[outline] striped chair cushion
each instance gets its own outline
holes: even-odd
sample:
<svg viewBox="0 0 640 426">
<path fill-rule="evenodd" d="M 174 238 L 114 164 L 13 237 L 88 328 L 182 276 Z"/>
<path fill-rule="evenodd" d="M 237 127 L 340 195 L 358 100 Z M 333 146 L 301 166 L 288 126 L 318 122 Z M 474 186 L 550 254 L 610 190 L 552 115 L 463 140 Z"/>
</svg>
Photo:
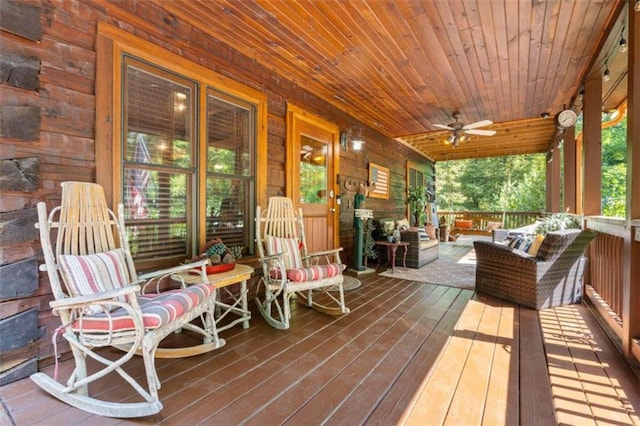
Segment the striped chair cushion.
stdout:
<svg viewBox="0 0 640 426">
<path fill-rule="evenodd" d="M 296 238 L 280 238 L 267 235 L 265 239 L 265 247 L 268 255 L 273 255 L 281 253 L 288 253 L 289 255 L 284 257 L 285 269 L 302 268 L 302 262 L 300 252 L 300 241 Z"/>
<path fill-rule="evenodd" d="M 196 284 L 183 289 L 167 291 L 162 293 L 142 295 L 137 298 L 141 308 L 144 326 L 148 329 L 154 329 L 166 325 L 206 300 L 215 290 L 214 286 L 207 284 Z M 94 333 L 131 330 L 135 328 L 131 315 L 123 308 L 119 308 L 111 312 L 104 312 L 97 314 L 84 316 L 73 323 L 72 327 L 75 331 L 87 333 Z"/>
<path fill-rule="evenodd" d="M 287 278 L 293 282 L 298 282 L 315 281 L 340 275 L 346 265 L 335 263 L 323 265 L 317 265 L 307 268 L 296 268 L 287 270 Z"/>
</svg>

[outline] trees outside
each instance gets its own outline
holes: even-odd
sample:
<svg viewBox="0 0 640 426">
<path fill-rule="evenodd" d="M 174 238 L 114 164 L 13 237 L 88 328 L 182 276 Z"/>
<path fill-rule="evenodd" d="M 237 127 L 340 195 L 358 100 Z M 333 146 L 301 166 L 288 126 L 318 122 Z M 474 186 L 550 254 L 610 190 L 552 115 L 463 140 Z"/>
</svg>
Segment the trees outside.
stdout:
<svg viewBox="0 0 640 426">
<path fill-rule="evenodd" d="M 602 132 L 602 215 L 612 217 L 625 217 L 626 195 L 627 147 L 627 123 L 626 116 L 616 125 L 605 128 Z"/>
<path fill-rule="evenodd" d="M 436 176 L 438 184 L 437 197 L 439 209 L 449 211 L 539 211 L 545 209 L 545 154 L 533 154 L 531 155 L 496 157 L 443 162 L 438 163 L 436 169 Z"/>
<path fill-rule="evenodd" d="M 445 211 L 544 211 L 546 206 L 546 159 L 544 154 L 532 154 L 533 155 L 511 156 L 442 162 L 436 164 L 437 200 L 439 209 Z M 602 133 L 602 215 L 612 217 L 625 217 L 626 196 L 627 130 L 626 117 L 616 125 L 603 128 Z M 582 120 L 578 120 L 577 131 L 581 130 Z M 611 119 L 605 114 L 603 124 Z"/>
</svg>

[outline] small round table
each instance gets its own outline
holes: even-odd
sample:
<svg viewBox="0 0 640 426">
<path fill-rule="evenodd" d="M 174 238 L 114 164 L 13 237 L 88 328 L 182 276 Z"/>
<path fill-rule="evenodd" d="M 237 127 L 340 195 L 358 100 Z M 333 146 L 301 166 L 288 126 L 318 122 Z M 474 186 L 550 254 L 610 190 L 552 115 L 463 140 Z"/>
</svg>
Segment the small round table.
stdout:
<svg viewBox="0 0 640 426">
<path fill-rule="evenodd" d="M 395 271 L 395 266 L 396 254 L 398 247 L 404 247 L 403 266 L 406 271 L 406 259 L 409 243 L 405 242 L 395 242 L 379 241 L 375 241 L 376 246 L 386 246 L 387 250 L 387 260 L 391 263 L 392 273 L 396 272 Z M 378 268 L 380 265 L 380 255 L 378 249 Z"/>
</svg>

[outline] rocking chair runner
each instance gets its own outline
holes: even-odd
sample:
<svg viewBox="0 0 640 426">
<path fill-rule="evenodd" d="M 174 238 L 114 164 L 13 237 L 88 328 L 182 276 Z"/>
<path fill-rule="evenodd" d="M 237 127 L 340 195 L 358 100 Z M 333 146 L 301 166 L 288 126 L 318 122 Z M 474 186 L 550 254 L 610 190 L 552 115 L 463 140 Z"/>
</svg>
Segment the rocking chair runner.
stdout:
<svg viewBox="0 0 640 426">
<path fill-rule="evenodd" d="M 128 244 L 124 226 L 124 206 L 118 205 L 118 218 L 107 207 L 102 187 L 93 183 L 63 182 L 62 205 L 55 208 L 47 215 L 45 202 L 38 203 L 38 225 L 45 262 L 39 269 L 47 271 L 54 299 L 50 304 L 56 315 L 60 316 L 62 324 L 58 331 L 69 342 L 75 361 L 75 367 L 65 386 L 41 372 L 30 376 L 41 388 L 70 405 L 95 414 L 112 417 L 137 417 L 158 413 L 162 408 L 158 395 L 160 384 L 155 368 L 155 357 L 183 357 L 204 353 L 223 346 L 225 341 L 218 337 L 213 316 L 215 306 L 216 288 L 207 283 L 204 261 L 142 275 L 136 273 Z M 90 397 L 87 385 L 115 371 L 143 397 L 143 402 L 112 402 Z M 187 348 L 168 349 L 158 348 L 160 341 L 169 334 L 180 329 L 190 330 L 203 336 L 203 343 Z M 187 286 L 183 283 L 182 289 L 159 292 L 160 281 L 181 271 L 199 268 L 203 284 Z M 124 364 L 137 354 L 143 355 L 148 391 L 124 370 Z M 108 359 L 95 350 L 107 346 L 114 346 L 125 353 L 117 360 Z M 89 373 L 87 367 L 87 356 L 98 362 L 100 370 Z M 50 235 L 53 229 L 57 229 L 55 255 Z M 199 316 L 202 320 L 202 327 L 190 323 Z M 156 294 L 144 294 L 144 290 L 153 286 Z"/>
<path fill-rule="evenodd" d="M 309 307 L 331 315 L 338 315 L 350 313 L 344 302 L 343 279 L 342 272 L 345 266 L 341 262 L 339 254 L 342 248 L 308 254 L 301 208 L 297 213 L 290 198 L 280 197 L 270 197 L 267 210 L 262 211 L 258 205 L 256 216 L 257 224 L 256 240 L 261 263 L 263 267 L 263 275 L 257 289 L 256 303 L 259 310 L 268 323 L 277 329 L 288 329 L 290 320 L 290 298 L 295 294 Z M 264 289 L 264 300 L 259 297 L 262 286 Z M 333 296 L 332 291 L 338 291 L 338 297 Z"/>
</svg>

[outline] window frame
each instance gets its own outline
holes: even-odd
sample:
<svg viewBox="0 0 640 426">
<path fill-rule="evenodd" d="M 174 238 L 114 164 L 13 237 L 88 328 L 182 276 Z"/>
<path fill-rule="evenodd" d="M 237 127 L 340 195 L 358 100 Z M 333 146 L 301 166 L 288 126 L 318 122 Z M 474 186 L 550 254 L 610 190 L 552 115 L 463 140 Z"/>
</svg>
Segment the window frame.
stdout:
<svg viewBox="0 0 640 426">
<path fill-rule="evenodd" d="M 211 87 L 217 90 L 255 105 L 255 194 L 251 194 L 255 202 L 253 207 L 266 205 L 267 158 L 267 98 L 264 93 L 217 73 L 201 65 L 163 48 L 103 22 L 99 22 L 96 44 L 96 120 L 95 153 L 96 159 L 111 159 L 111 161 L 96 161 L 96 182 L 103 186 L 108 203 L 112 209 L 122 201 L 122 174 L 123 154 L 121 148 L 123 105 L 121 90 L 124 57 L 130 56 L 198 82 L 200 88 L 196 102 L 201 106 L 206 105 L 207 87 Z M 196 169 L 199 175 L 197 193 L 194 200 L 196 205 L 201 206 L 205 205 L 206 189 L 206 155 L 197 155 Z M 196 116 L 197 128 L 194 130 L 200 153 L 206 153 L 206 108 L 199 108 Z M 198 208 L 195 215 L 197 229 L 194 241 L 204 242 L 206 235 L 206 209 Z M 169 266 L 162 262 L 136 265 L 140 268 Z"/>
</svg>

